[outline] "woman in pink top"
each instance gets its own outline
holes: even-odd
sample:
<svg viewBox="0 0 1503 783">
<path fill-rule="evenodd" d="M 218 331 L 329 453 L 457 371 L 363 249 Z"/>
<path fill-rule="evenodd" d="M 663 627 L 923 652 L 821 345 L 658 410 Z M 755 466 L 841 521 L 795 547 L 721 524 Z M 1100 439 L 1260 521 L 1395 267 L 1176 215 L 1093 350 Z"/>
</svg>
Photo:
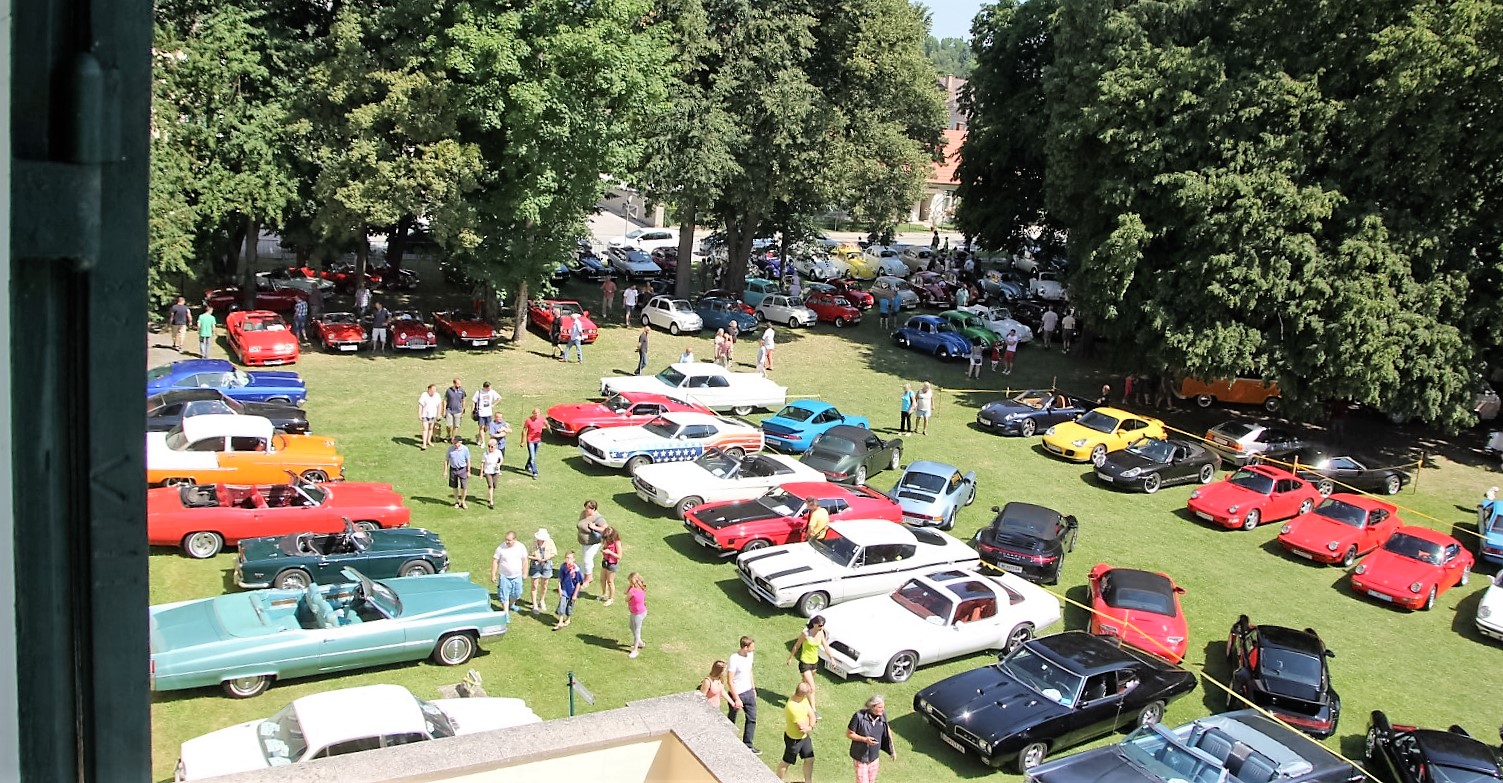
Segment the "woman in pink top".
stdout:
<svg viewBox="0 0 1503 783">
<path fill-rule="evenodd" d="M 646 587 L 645 582 L 638 572 L 630 572 L 628 579 L 627 603 L 629 612 L 629 627 L 633 636 L 630 658 L 636 658 L 645 646 L 642 640 L 642 627 L 647 613 L 646 604 Z"/>
<path fill-rule="evenodd" d="M 622 552 L 622 545 L 619 534 L 613 527 L 607 527 L 603 533 L 602 566 L 604 573 L 603 588 L 600 597 L 606 607 L 613 603 L 616 593 L 615 576 L 619 568 Z"/>
<path fill-rule="evenodd" d="M 699 691 L 714 709 L 719 710 L 721 702 L 727 691 L 726 675 L 727 663 L 722 660 L 714 662 L 708 676 L 701 682 Z"/>
</svg>

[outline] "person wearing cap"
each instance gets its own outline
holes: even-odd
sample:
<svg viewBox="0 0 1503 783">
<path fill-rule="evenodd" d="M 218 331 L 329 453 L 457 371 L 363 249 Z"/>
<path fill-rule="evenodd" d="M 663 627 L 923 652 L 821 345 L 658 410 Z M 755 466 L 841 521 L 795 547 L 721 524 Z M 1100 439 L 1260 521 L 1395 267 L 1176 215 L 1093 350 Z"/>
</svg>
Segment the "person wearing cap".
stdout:
<svg viewBox="0 0 1503 783">
<path fill-rule="evenodd" d="M 461 437 L 456 435 L 452 438 L 451 447 L 446 453 L 445 469 L 448 477 L 449 486 L 453 489 L 454 497 L 454 507 L 460 509 L 467 509 L 467 488 L 470 465 L 470 455 L 468 449 L 463 445 Z"/>
<path fill-rule="evenodd" d="M 554 561 L 557 556 L 557 548 L 546 528 L 539 528 L 534 535 L 534 542 L 529 551 L 528 559 L 531 582 L 531 606 L 534 612 L 539 614 L 548 612 L 546 603 L 548 583 L 553 575 Z"/>
</svg>

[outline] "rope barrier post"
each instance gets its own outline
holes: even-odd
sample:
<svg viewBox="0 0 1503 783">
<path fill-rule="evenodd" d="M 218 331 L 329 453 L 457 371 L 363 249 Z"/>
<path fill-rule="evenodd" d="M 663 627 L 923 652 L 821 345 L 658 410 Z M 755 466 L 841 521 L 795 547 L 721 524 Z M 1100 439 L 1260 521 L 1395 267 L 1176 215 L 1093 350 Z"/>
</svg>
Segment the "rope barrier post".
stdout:
<svg viewBox="0 0 1503 783">
<path fill-rule="evenodd" d="M 1410 484 L 1411 494 L 1416 493 L 1419 479 L 1426 462 L 1426 453 L 1421 451 L 1420 457 L 1415 467 L 1414 479 Z"/>
</svg>

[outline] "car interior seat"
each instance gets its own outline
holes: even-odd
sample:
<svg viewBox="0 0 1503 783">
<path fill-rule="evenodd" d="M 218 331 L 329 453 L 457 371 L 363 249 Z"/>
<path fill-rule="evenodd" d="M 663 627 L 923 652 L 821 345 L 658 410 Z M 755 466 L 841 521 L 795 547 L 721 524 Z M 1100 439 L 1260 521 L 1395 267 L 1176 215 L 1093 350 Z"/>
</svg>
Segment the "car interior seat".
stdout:
<svg viewBox="0 0 1503 783">
<path fill-rule="evenodd" d="M 318 621 L 321 628 L 334 628 L 340 624 L 336 611 L 319 590 L 317 584 L 310 584 L 306 591 L 309 610 Z"/>
</svg>

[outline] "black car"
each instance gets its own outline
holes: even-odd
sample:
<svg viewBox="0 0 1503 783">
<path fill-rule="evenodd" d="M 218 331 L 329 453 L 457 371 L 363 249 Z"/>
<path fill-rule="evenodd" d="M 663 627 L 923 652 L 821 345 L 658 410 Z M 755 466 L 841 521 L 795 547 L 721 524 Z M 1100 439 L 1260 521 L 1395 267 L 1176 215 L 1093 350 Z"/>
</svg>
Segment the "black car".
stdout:
<svg viewBox="0 0 1503 783">
<path fill-rule="evenodd" d="M 1213 480 L 1221 465 L 1220 455 L 1197 443 L 1184 440 L 1142 438 L 1121 451 L 1108 452 L 1103 463 L 1094 470 L 1099 480 L 1112 486 L 1138 490 L 1151 494 L 1164 486 L 1197 482 L 1206 485 Z"/>
<path fill-rule="evenodd" d="M 1013 762 L 1020 771 L 1028 771 L 1040 764 L 1049 752 L 1088 742 L 1130 724 L 1153 725 L 1162 717 L 1166 703 L 1195 689 L 1196 677 L 1180 667 L 1102 637 L 1078 631 L 1035 638 L 1001 657 L 999 663 L 946 678 L 916 693 L 913 710 L 939 729 L 945 743 L 964 753 L 977 755 L 992 768 Z"/>
<path fill-rule="evenodd" d="M 1382 711 L 1374 711 L 1371 716 L 1364 749 L 1365 765 L 1369 772 L 1386 783 L 1484 783 L 1503 779 L 1499 758 L 1493 748 L 1469 735 L 1462 727 L 1455 725 L 1444 731 L 1406 726 L 1393 726 Z"/>
<path fill-rule="evenodd" d="M 592 252 L 583 252 L 571 263 L 573 275 L 579 279 L 591 282 L 600 282 L 613 275 L 613 270 L 597 256 Z"/>
<path fill-rule="evenodd" d="M 1396 494 L 1411 481 L 1409 474 L 1396 468 L 1378 466 L 1379 462 L 1349 455 L 1335 454 L 1318 446 L 1310 446 L 1283 457 L 1283 461 L 1298 465 L 1297 474 L 1315 485 L 1323 496 L 1328 496 L 1334 491 L 1346 491 L 1351 488 L 1372 493 Z"/>
<path fill-rule="evenodd" d="M 825 431 L 814 440 L 808 452 L 801 458 L 801 462 L 824 473 L 830 481 L 864 485 L 869 476 L 883 470 L 899 468 L 903 443 L 901 439 L 883 440 L 869 429 L 848 425 L 838 425 Z"/>
<path fill-rule="evenodd" d="M 165 432 L 180 424 L 183 418 L 204 414 L 234 414 L 260 416 L 269 419 L 275 429 L 291 434 L 303 434 L 309 432 L 309 422 L 305 411 L 293 405 L 274 403 L 244 402 L 231 399 L 215 388 L 173 390 L 146 398 L 147 432 Z"/>
<path fill-rule="evenodd" d="M 1186 781 L 1220 783 L 1359 783 L 1366 779 L 1361 770 L 1314 740 L 1250 709 L 1209 716 L 1172 729 L 1158 724 L 1139 728 L 1120 743 L 1079 753 L 1035 767 L 1029 774 L 1029 783 L 1182 783 Z"/>
<path fill-rule="evenodd" d="M 1252 625 L 1246 615 L 1241 615 L 1230 630 L 1226 653 L 1232 670 L 1230 687 L 1236 693 L 1310 735 L 1319 738 L 1331 736 L 1337 728 L 1341 706 L 1340 697 L 1331 685 L 1328 660 L 1334 656 L 1313 629 L 1297 630 L 1285 627 Z M 1229 705 L 1234 708 L 1242 706 L 1242 701 L 1229 696 Z"/>
<path fill-rule="evenodd" d="M 1095 402 L 1049 390 L 1027 390 L 1010 399 L 986 403 L 977 414 L 976 423 L 981 428 L 994 433 L 1030 437 L 1056 424 L 1076 419 L 1084 412 L 1096 407 Z"/>
<path fill-rule="evenodd" d="M 977 551 L 984 566 L 1017 574 L 1031 581 L 1057 584 L 1065 553 L 1072 551 L 1079 531 L 1076 517 L 1061 514 L 1049 508 L 1022 502 L 1010 502 L 1004 507 L 992 507 L 995 517 L 991 524 L 978 531 L 970 542 Z"/>
</svg>

